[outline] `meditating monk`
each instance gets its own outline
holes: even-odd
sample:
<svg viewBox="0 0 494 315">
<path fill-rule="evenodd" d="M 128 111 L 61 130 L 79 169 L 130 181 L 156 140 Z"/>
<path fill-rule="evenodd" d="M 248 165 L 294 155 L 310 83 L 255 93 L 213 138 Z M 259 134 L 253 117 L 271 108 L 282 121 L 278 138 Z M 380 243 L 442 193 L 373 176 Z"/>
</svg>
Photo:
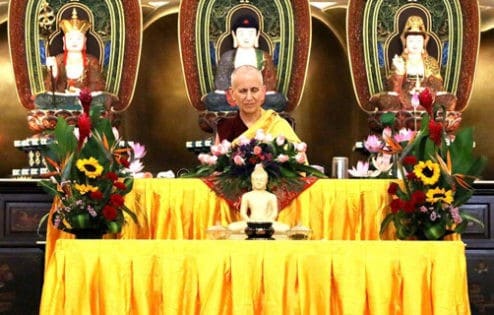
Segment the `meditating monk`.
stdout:
<svg viewBox="0 0 494 315">
<path fill-rule="evenodd" d="M 49 70 L 45 82 L 46 89 L 50 92 L 58 92 L 77 93 L 83 88 L 88 88 L 92 91 L 104 91 L 105 87 L 105 80 L 101 71 L 101 67 L 97 58 L 91 55 L 86 53 L 86 33 L 91 27 L 90 21 L 78 19 L 77 9 L 73 8 L 71 19 L 65 19 L 61 20 L 59 26 L 64 34 L 63 38 L 64 52 L 56 56 L 47 57 L 46 64 Z"/>
<path fill-rule="evenodd" d="M 260 32 L 258 20 L 250 15 L 242 15 L 235 19 L 232 28 L 233 45 L 234 49 L 227 51 L 221 55 L 215 74 L 215 91 L 207 94 L 202 98 L 208 110 L 213 111 L 231 111 L 236 109 L 237 104 L 228 102 L 226 95 L 227 91 L 231 84 L 231 75 L 235 68 L 245 65 L 249 65 L 255 67 L 261 71 L 266 89 L 266 100 L 263 105 L 265 109 L 272 109 L 279 112 L 285 108 L 287 100 L 285 96 L 276 91 L 277 78 L 276 77 L 276 69 L 272 57 L 268 52 L 258 49 Z"/>
<path fill-rule="evenodd" d="M 407 20 L 401 35 L 403 50 L 400 56 L 395 55 L 392 61 L 392 70 L 391 74 L 388 78 L 388 92 L 373 96 L 370 101 L 373 106 L 383 110 L 424 110 L 417 104 L 412 104 L 412 96 L 419 93 L 426 87 L 430 89 L 438 97 L 448 110 L 454 110 L 456 103 L 456 96 L 444 91 L 443 80 L 440 71 L 440 67 L 437 60 L 428 54 L 426 47 L 430 37 L 420 16 L 410 16 Z"/>
<path fill-rule="evenodd" d="M 287 232 L 290 226 L 276 221 L 278 214 L 278 203 L 276 195 L 267 191 L 266 189 L 268 181 L 268 174 L 264 169 L 262 164 L 257 164 L 251 174 L 251 178 L 252 190 L 243 194 L 241 200 L 240 213 L 241 221 L 231 223 L 228 228 L 234 232 L 243 232 L 247 226 L 247 222 L 272 222 L 275 232 Z"/>
<path fill-rule="evenodd" d="M 301 141 L 292 128 L 289 123 L 276 112 L 272 110 L 264 110 L 261 106 L 265 103 L 266 87 L 263 82 L 263 77 L 261 72 L 253 66 L 245 65 L 235 69 L 231 76 L 231 86 L 228 90 L 229 95 L 238 106 L 238 114 L 233 118 L 228 118 L 220 120 L 217 126 L 216 143 L 219 143 L 225 139 L 233 143 L 237 143 L 240 135 L 250 139 L 255 137 L 256 133 L 261 129 L 266 133 L 274 137 L 283 136 L 289 141 L 299 143 Z"/>
</svg>

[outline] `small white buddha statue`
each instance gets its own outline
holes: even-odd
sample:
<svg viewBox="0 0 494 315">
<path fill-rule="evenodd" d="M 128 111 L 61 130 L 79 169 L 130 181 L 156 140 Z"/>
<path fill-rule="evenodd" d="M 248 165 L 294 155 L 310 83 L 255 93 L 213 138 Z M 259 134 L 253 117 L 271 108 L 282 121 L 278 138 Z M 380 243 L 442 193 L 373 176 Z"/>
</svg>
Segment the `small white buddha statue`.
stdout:
<svg viewBox="0 0 494 315">
<path fill-rule="evenodd" d="M 266 190 L 268 179 L 268 174 L 264 169 L 262 164 L 257 164 L 252 172 L 251 177 L 252 190 L 243 194 L 241 200 L 240 213 L 241 221 L 234 222 L 229 225 L 228 228 L 235 233 L 243 233 L 243 232 L 247 226 L 247 222 L 271 222 L 276 234 L 277 233 L 284 233 L 289 230 L 289 226 L 285 224 L 276 221 L 278 214 L 278 203 L 276 195 Z"/>
</svg>

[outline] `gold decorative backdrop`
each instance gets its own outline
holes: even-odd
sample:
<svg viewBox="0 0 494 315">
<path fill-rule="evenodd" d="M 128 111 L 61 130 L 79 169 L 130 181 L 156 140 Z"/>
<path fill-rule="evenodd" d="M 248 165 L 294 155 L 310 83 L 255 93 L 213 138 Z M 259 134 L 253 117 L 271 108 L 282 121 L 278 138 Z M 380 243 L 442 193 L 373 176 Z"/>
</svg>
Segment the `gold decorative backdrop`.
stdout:
<svg viewBox="0 0 494 315">
<path fill-rule="evenodd" d="M 143 4 L 144 27 L 142 54 L 136 89 L 132 103 L 123 116 L 121 131 L 125 138 L 143 143 L 148 146 L 148 154 L 144 160 L 147 169 L 155 174 L 159 171 L 171 169 L 176 172 L 182 168 L 188 168 L 198 164 L 195 155 L 185 149 L 186 140 L 201 140 L 211 136 L 201 131 L 197 122 L 197 113 L 194 107 L 188 103 L 180 61 L 177 32 L 177 8 L 164 6 L 160 11 Z M 352 151 L 353 143 L 367 136 L 367 114 L 358 107 L 353 91 L 346 49 L 344 45 L 346 8 L 337 7 L 324 11 L 313 7 L 312 44 L 307 80 L 300 105 L 293 113 L 298 134 L 308 143 L 310 163 L 323 165 L 329 170 L 332 156 L 345 155 L 355 161 L 361 156 Z M 26 122 L 26 113 L 15 93 L 15 86 L 9 54 L 6 21 L 0 19 L 0 162 L 0 177 L 10 177 L 11 169 L 25 167 L 26 161 L 25 154 L 13 147 L 13 140 L 26 138 L 31 135 Z M 463 124 L 476 126 L 475 132 L 477 150 L 488 156 L 489 161 L 494 161 L 494 150 L 490 143 L 491 126 L 494 122 L 494 106 L 490 104 L 494 98 L 494 88 L 491 77 L 494 67 L 494 29 L 483 24 L 481 43 L 476 76 L 469 107 L 463 114 Z M 484 179 L 494 179 L 494 163 L 491 162 L 485 173 Z"/>
</svg>

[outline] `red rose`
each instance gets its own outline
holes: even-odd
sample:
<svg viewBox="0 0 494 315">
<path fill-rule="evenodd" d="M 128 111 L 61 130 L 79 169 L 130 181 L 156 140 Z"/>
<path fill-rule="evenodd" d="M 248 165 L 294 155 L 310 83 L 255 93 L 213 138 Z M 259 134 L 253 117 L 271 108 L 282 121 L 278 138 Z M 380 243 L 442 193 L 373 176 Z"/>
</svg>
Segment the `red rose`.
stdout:
<svg viewBox="0 0 494 315">
<path fill-rule="evenodd" d="M 412 192 L 412 197 L 411 199 L 415 205 L 424 203 L 426 199 L 426 195 L 424 191 L 420 190 L 419 190 Z"/>
<path fill-rule="evenodd" d="M 403 158 L 403 164 L 406 165 L 415 165 L 417 163 L 417 159 L 416 157 L 412 155 L 409 155 Z"/>
<path fill-rule="evenodd" d="M 409 200 L 403 203 L 403 209 L 406 213 L 410 213 L 414 212 L 415 208 L 415 204 L 413 200 Z"/>
<path fill-rule="evenodd" d="M 128 168 L 130 164 L 126 157 L 122 157 L 119 159 L 119 163 L 126 168 Z"/>
<path fill-rule="evenodd" d="M 118 175 L 114 172 L 108 172 L 106 175 L 107 178 L 113 181 L 119 180 L 118 179 Z"/>
<path fill-rule="evenodd" d="M 119 207 L 123 205 L 124 204 L 124 200 L 122 196 L 118 194 L 112 194 L 110 197 L 110 204 L 116 207 Z"/>
<path fill-rule="evenodd" d="M 434 121 L 435 120 L 430 120 L 429 123 L 429 137 L 435 144 L 439 146 L 441 143 L 443 131 L 443 127 L 442 123 Z"/>
<path fill-rule="evenodd" d="M 387 192 L 388 192 L 388 194 L 392 195 L 396 194 L 397 191 L 399 186 L 397 183 L 393 182 L 389 185 Z"/>
<path fill-rule="evenodd" d="M 408 172 L 406 176 L 408 180 L 416 180 L 417 178 L 416 174 L 413 172 Z"/>
<path fill-rule="evenodd" d="M 106 220 L 111 221 L 116 219 L 117 217 L 117 211 L 114 207 L 107 205 L 103 208 L 102 213 Z"/>
<path fill-rule="evenodd" d="M 424 107 L 430 115 L 432 112 L 432 110 L 434 99 L 433 95 L 429 88 L 425 88 L 419 95 L 419 97 L 420 105 Z"/>
<path fill-rule="evenodd" d="M 402 201 L 401 199 L 393 199 L 390 204 L 391 209 L 392 213 L 397 213 L 402 207 L 403 202 Z"/>
<path fill-rule="evenodd" d="M 101 200 L 103 197 L 103 193 L 101 191 L 97 190 L 98 191 L 94 191 L 90 193 L 90 198 L 96 200 Z"/>
<path fill-rule="evenodd" d="M 115 181 L 113 185 L 117 188 L 117 189 L 122 190 L 126 189 L 126 185 L 123 182 L 117 181 L 116 182 Z"/>
</svg>

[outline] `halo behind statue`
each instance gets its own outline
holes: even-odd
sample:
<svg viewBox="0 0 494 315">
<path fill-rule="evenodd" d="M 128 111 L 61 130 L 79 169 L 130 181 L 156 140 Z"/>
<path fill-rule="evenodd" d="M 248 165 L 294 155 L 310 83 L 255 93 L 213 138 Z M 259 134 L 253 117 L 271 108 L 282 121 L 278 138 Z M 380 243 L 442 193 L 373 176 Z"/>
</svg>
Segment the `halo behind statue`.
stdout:
<svg viewBox="0 0 494 315">
<path fill-rule="evenodd" d="M 391 74 L 391 58 L 402 50 L 403 30 L 409 16 L 419 16 L 424 23 L 423 30 L 427 32 L 426 43 L 428 53 L 438 61 L 445 91 L 436 94 L 441 103 L 454 102 L 454 107 L 448 114 L 448 131 L 453 132 L 459 127 L 462 112 L 467 108 L 472 89 L 479 43 L 479 13 L 477 1 L 461 1 L 453 2 L 444 0 L 432 2 L 412 2 L 400 1 L 401 5 L 397 6 L 385 1 L 377 2 L 349 0 L 347 14 L 347 33 L 349 54 L 354 90 L 359 106 L 369 114 L 369 127 L 374 131 L 379 131 L 381 113 L 387 111 L 376 106 L 374 95 L 383 95 L 383 103 L 388 95 L 391 106 L 396 99 L 387 93 L 386 81 Z M 413 129 L 420 114 L 408 109 L 393 109 L 396 115 L 396 128 L 406 127 Z"/>
</svg>

